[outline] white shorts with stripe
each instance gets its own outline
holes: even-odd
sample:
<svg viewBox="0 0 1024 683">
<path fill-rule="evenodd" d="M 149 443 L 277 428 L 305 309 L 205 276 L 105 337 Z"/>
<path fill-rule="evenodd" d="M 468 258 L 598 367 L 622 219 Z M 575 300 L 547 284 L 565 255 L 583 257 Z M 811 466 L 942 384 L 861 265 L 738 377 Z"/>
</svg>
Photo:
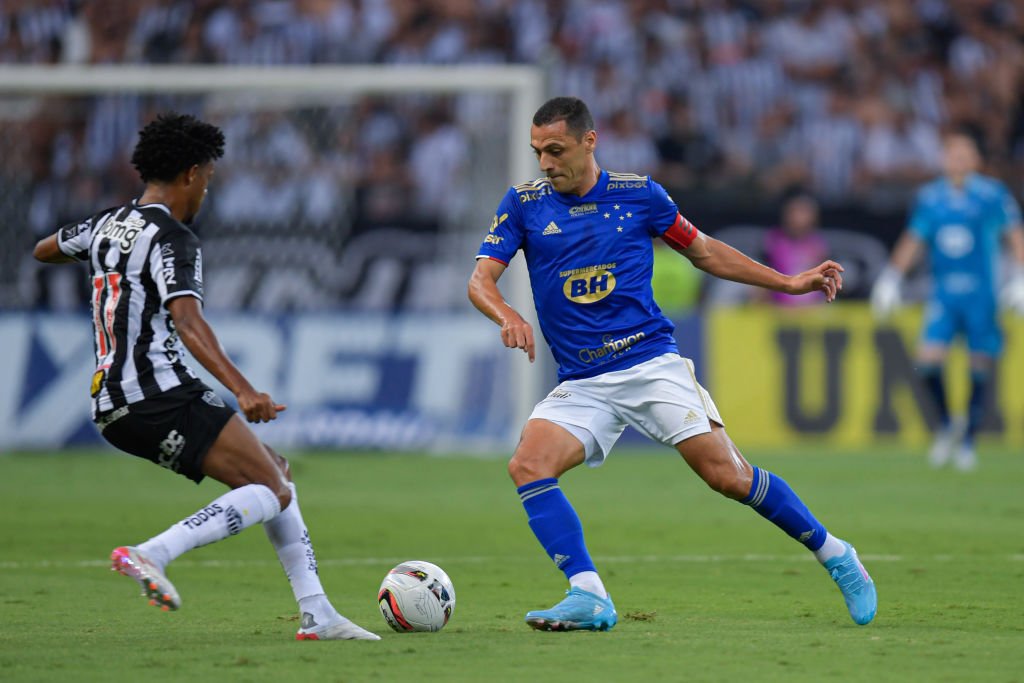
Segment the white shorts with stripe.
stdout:
<svg viewBox="0 0 1024 683">
<path fill-rule="evenodd" d="M 696 381 L 693 362 L 674 353 L 667 353 L 624 370 L 610 372 L 591 378 L 563 381 L 535 407 L 529 419 L 544 419 L 562 426 L 583 443 L 587 465 L 594 467 L 602 464 L 627 425 L 631 426 L 652 440 L 671 446 L 691 437 L 711 431 L 711 422 L 725 426 L 716 407 L 707 391 Z"/>
</svg>

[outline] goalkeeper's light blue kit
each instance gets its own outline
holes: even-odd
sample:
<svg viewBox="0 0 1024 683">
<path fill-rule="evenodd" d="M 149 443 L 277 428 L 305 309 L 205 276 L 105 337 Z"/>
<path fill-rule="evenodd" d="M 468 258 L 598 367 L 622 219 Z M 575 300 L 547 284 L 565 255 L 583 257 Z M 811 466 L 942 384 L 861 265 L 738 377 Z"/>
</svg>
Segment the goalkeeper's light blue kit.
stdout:
<svg viewBox="0 0 1024 683">
<path fill-rule="evenodd" d="M 949 345 L 957 333 L 966 334 L 969 350 L 996 356 L 1002 351 L 1002 337 L 998 322 L 998 303 L 997 294 L 1000 245 L 1005 232 L 1021 220 L 1020 208 L 1006 187 L 1000 181 L 978 174 L 970 174 L 959 189 L 944 178 L 933 181 L 920 190 L 909 223 L 909 230 L 928 246 L 934 286 L 927 308 L 923 339 L 925 343 Z"/>
<path fill-rule="evenodd" d="M 695 230 L 680 217 L 676 205 L 661 186 L 646 176 L 602 171 L 596 185 L 584 196 L 556 193 L 547 177 L 512 187 L 502 201 L 478 254 L 507 264 L 521 247 L 527 261 L 540 328 L 557 362 L 559 380 L 586 378 L 630 367 L 664 354 L 677 352 L 672 323 L 661 312 L 653 298 L 651 283 L 653 264 L 653 241 L 682 220 L 686 230 Z"/>
</svg>

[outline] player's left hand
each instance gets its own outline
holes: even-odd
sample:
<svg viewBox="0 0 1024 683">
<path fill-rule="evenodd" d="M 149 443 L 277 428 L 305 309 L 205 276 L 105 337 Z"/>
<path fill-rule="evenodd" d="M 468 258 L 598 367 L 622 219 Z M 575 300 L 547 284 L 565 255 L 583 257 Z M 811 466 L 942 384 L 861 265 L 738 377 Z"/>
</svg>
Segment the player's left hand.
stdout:
<svg viewBox="0 0 1024 683">
<path fill-rule="evenodd" d="M 1001 293 L 1001 297 L 1003 306 L 1018 315 L 1024 316 L 1024 267 L 1021 271 L 1014 275 L 1005 285 Z"/>
<path fill-rule="evenodd" d="M 791 276 L 789 294 L 803 294 L 818 291 L 824 292 L 827 303 L 833 301 L 842 287 L 843 281 L 842 277 L 843 267 L 837 262 L 828 260 L 811 269 L 799 274 Z"/>
<path fill-rule="evenodd" d="M 285 405 L 277 403 L 266 393 L 247 388 L 236 394 L 239 408 L 249 422 L 254 423 L 269 422 L 277 418 L 277 414 L 287 409 Z"/>
</svg>

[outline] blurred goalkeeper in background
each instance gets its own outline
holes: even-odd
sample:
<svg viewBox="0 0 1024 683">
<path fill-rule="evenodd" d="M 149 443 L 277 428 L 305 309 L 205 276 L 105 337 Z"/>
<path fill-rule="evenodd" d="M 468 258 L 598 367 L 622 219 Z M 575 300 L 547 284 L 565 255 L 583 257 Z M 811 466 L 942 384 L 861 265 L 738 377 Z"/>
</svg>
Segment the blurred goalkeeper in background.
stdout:
<svg viewBox="0 0 1024 683">
<path fill-rule="evenodd" d="M 855 623 L 866 624 L 876 616 L 876 587 L 850 544 L 831 535 L 781 477 L 747 462 L 725 432 L 724 424 L 709 394 L 697 383 L 692 362 L 679 356 L 671 323 L 661 312 L 651 293 L 653 239 L 661 239 L 710 275 L 791 294 L 821 293 L 830 302 L 842 286 L 841 265 L 827 260 L 797 275 L 784 275 L 703 234 L 685 219 L 662 187 L 648 177 L 602 170 L 594 157 L 598 139 L 588 107 L 578 98 L 560 97 L 544 104 L 534 115 L 530 141 L 545 177 L 509 189 L 482 244 L 469 286 L 470 301 L 500 327 L 504 345 L 523 350 L 534 360 L 535 348 L 533 328 L 503 298 L 496 284 L 517 251 L 524 252 L 541 329 L 557 362 L 560 385 L 535 407 L 508 467 L 535 536 L 571 584 L 566 598 L 551 608 L 527 613 L 526 622 L 541 630 L 606 630 L 617 624 L 616 610 L 586 547 L 579 518 L 559 486 L 558 477 L 582 463 L 600 466 L 627 425 L 656 441 L 676 449 L 690 467 L 715 491 L 749 506 L 813 552 L 837 584 Z"/>
<path fill-rule="evenodd" d="M 870 299 L 876 316 L 886 318 L 900 305 L 901 280 L 927 251 L 929 258 L 933 285 L 926 305 L 924 326 L 917 354 L 917 368 L 934 403 L 939 423 L 929 459 L 932 466 L 941 467 L 951 460 L 956 468 L 971 471 L 977 464 L 973 440 L 986 414 L 992 394 L 993 376 L 1004 343 L 999 323 L 1000 258 L 1004 245 L 1008 248 L 1010 270 L 1002 294 L 1002 305 L 1024 316 L 1024 233 L 1019 206 L 1005 186 L 997 180 L 978 173 L 980 158 L 977 146 L 970 136 L 958 133 L 945 138 L 944 176 L 924 186 L 919 192 L 908 227 L 895 246 L 891 260 L 876 281 Z M 943 375 L 950 345 L 956 336 L 965 335 L 970 356 L 971 388 L 966 421 L 951 419 Z"/>
<path fill-rule="evenodd" d="M 151 461 L 199 483 L 207 475 L 233 489 L 160 534 L 139 545 L 117 547 L 112 553 L 113 569 L 138 581 L 152 604 L 169 611 L 181 607 L 179 595 L 165 574 L 166 565 L 187 551 L 234 535 L 261 522 L 291 583 L 301 616 L 297 640 L 380 639 L 339 614 L 327 599 L 319 579 L 315 555 L 299 507 L 287 460 L 260 442 L 252 431 L 183 361 L 185 348 L 236 397 L 240 410 L 250 422 L 271 421 L 285 408 L 254 388 L 228 358 L 202 313 L 202 269 L 200 241 L 188 226 L 201 208 L 216 162 L 224 153 L 224 137 L 219 128 L 186 115 L 160 115 L 142 130 L 131 160 L 146 186 L 141 197 L 127 204 L 106 209 L 76 224 L 67 225 L 35 245 L 34 257 L 48 263 L 85 261 L 90 267 L 96 365 L 91 387 L 93 419 L 106 440 L 119 449 Z"/>
</svg>

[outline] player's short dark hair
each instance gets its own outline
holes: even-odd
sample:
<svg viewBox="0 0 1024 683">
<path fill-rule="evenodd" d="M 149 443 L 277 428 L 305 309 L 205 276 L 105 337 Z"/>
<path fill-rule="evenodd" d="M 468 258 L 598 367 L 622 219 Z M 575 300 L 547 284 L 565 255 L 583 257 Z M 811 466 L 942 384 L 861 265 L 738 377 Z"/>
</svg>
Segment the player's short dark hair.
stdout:
<svg viewBox="0 0 1024 683">
<path fill-rule="evenodd" d="M 221 158 L 224 153 L 225 137 L 218 127 L 200 120 L 193 116 L 174 113 L 166 113 L 160 115 L 141 130 L 131 161 L 144 182 L 157 181 L 170 182 L 183 172 L 195 165 L 199 165 Z"/>
<path fill-rule="evenodd" d="M 538 126 L 548 125 L 560 121 L 565 121 L 568 132 L 572 133 L 578 141 L 587 132 L 595 128 L 594 120 L 586 104 L 579 98 L 567 96 L 551 98 L 538 109 L 533 118 L 533 125 Z"/>
</svg>

